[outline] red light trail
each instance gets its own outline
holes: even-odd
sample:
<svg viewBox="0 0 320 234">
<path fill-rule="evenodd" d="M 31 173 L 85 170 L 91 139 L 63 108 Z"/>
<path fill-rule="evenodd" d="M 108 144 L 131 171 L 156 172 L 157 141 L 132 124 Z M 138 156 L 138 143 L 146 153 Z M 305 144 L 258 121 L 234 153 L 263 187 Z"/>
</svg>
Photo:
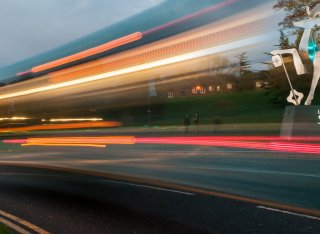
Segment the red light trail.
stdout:
<svg viewBox="0 0 320 234">
<path fill-rule="evenodd" d="M 208 136 L 186 137 L 145 137 L 123 136 L 104 136 L 99 137 L 67 137 L 37 138 L 17 139 L 3 140 L 4 143 L 28 145 L 50 145 L 55 146 L 62 145 L 79 146 L 83 145 L 94 146 L 116 144 L 150 144 L 173 145 L 191 145 L 204 146 L 219 147 L 234 148 L 273 151 L 291 153 L 296 153 L 315 154 L 320 155 L 320 144 L 316 144 L 320 141 L 320 137 L 302 137 L 285 138 L 273 136 L 268 137 L 260 136 Z M 307 143 L 312 142 L 314 143 Z"/>
</svg>

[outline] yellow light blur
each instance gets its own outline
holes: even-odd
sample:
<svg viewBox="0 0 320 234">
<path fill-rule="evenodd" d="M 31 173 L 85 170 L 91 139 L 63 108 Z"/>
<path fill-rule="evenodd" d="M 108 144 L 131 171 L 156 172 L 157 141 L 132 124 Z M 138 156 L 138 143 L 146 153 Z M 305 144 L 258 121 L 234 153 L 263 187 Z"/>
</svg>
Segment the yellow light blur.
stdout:
<svg viewBox="0 0 320 234">
<path fill-rule="evenodd" d="M 0 118 L 0 121 L 7 120 L 26 120 L 30 118 L 24 117 L 14 116 L 12 117 L 6 117 Z"/>
<path fill-rule="evenodd" d="M 50 122 L 65 122 L 80 121 L 101 121 L 104 119 L 100 118 L 63 118 L 59 119 L 49 119 Z M 45 121 L 44 119 L 43 122 Z"/>
<path fill-rule="evenodd" d="M 121 122 L 115 121 L 99 121 L 95 122 L 89 121 L 88 122 L 72 123 L 54 124 L 40 125 L 26 126 L 22 127 L 6 128 L 0 128 L 0 132 L 8 132 L 25 131 L 29 131 L 48 130 L 55 130 L 72 129 L 93 128 L 106 128 L 117 127 L 121 126 Z"/>
<path fill-rule="evenodd" d="M 45 143 L 32 144 L 26 143 L 28 144 L 21 144 L 21 146 L 59 146 L 76 147 L 90 147 L 105 148 L 106 146 L 107 145 L 93 144 L 43 144 Z"/>
<path fill-rule="evenodd" d="M 102 136 L 100 137 L 67 137 L 51 138 L 53 137 L 45 138 L 28 138 L 27 140 L 27 144 L 31 144 L 35 145 L 42 144 L 81 144 L 108 145 L 112 144 L 123 145 L 128 145 L 135 144 L 135 137 L 131 136 Z"/>
</svg>

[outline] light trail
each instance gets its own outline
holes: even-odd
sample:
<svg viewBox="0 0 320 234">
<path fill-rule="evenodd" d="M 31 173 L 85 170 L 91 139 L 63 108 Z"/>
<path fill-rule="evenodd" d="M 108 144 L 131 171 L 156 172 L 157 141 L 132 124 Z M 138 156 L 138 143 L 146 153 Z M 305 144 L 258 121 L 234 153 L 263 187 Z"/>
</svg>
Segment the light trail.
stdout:
<svg viewBox="0 0 320 234">
<path fill-rule="evenodd" d="M 142 33 L 140 32 L 136 32 L 111 41 L 96 47 L 88 49 L 72 55 L 59 59 L 34 67 L 30 70 L 22 72 L 17 73 L 18 76 L 22 76 L 31 73 L 36 73 L 66 64 L 97 54 L 104 52 L 123 45 L 128 44 L 141 39 L 143 37 L 156 32 L 161 31 L 165 29 L 187 21 L 193 20 L 195 18 L 202 16 L 206 14 L 212 13 L 222 8 L 230 5 L 240 0 L 226 0 L 226 1 L 214 5 L 197 12 L 159 26 L 148 30 Z"/>
<path fill-rule="evenodd" d="M 54 144 L 56 143 L 48 144 L 41 143 L 35 144 L 31 144 L 27 143 L 25 144 L 21 144 L 21 146 L 53 146 L 58 147 L 56 146 L 69 147 L 88 147 L 105 148 L 106 146 L 107 145 L 93 144 Z"/>
<path fill-rule="evenodd" d="M 0 118 L 0 121 L 9 120 L 26 120 L 30 118 L 24 117 L 14 116 L 12 117 L 6 117 Z"/>
<path fill-rule="evenodd" d="M 213 24 L 208 25 L 159 41 L 137 48 L 117 54 L 93 61 L 50 73 L 46 75 L 49 79 L 48 81 L 54 83 L 62 82 L 68 80 L 77 79 L 91 75 L 95 75 L 141 64 L 157 60 L 187 53 L 228 42 L 231 38 L 234 40 L 241 39 L 248 36 L 261 33 L 262 29 L 269 29 L 270 19 L 265 17 L 258 20 L 243 23 L 235 26 L 229 25 L 225 25 L 225 27 L 214 27 Z M 277 17 L 273 17 L 272 22 L 277 21 Z"/>
<path fill-rule="evenodd" d="M 3 143 L 36 145 L 43 144 L 65 144 L 74 144 L 72 145 L 81 144 L 108 145 L 113 144 L 150 144 L 173 145 L 189 145 L 206 146 L 217 147 L 238 148 L 245 149 L 273 151 L 291 153 L 298 153 L 315 154 L 320 155 L 320 144 L 303 143 L 299 143 L 286 139 L 279 141 L 280 137 L 263 137 L 255 136 L 243 137 L 239 136 L 235 137 L 232 136 L 228 137 L 211 137 L 207 136 L 203 137 L 145 137 L 123 136 L 102 136 L 100 137 L 71 137 L 49 138 L 38 138 L 14 139 L 4 140 Z M 303 138 L 306 142 L 310 141 L 311 137 L 297 137 L 301 141 Z M 320 142 L 319 137 L 316 141 Z"/>
<path fill-rule="evenodd" d="M 204 15 L 210 13 L 211 13 L 238 1 L 240 0 L 229 0 L 222 2 L 195 13 L 186 16 L 160 26 L 153 28 L 142 33 L 138 32 L 122 37 L 102 45 L 80 52 L 76 54 L 59 59 L 45 64 L 34 67 L 28 71 L 18 73 L 17 75 L 25 75 L 31 72 L 34 73 L 42 71 L 76 61 L 86 57 L 92 56 L 92 55 L 107 51 L 120 46 L 126 44 L 139 40 L 144 37 L 148 35 L 165 29 L 169 27 L 175 26 L 177 24 L 185 22 Z"/>
<path fill-rule="evenodd" d="M 117 70 L 96 75 L 86 77 L 78 79 L 50 85 L 31 89 L 0 95 L 0 100 L 16 97 L 37 93 L 42 92 L 53 90 L 86 83 L 90 82 L 104 79 L 117 76 L 124 75 L 132 73 L 146 70 L 163 66 L 186 61 L 207 56 L 214 54 L 219 53 L 226 51 L 233 50 L 248 46 L 260 42 L 267 41 L 275 36 L 279 36 L 277 32 L 271 35 L 268 33 L 244 39 L 205 49 L 193 52 L 151 62 L 131 67 Z"/>
<path fill-rule="evenodd" d="M 294 136 L 290 137 L 270 136 L 199 136 L 195 137 L 167 137 L 164 139 L 169 140 L 178 140 L 185 141 L 189 139 L 191 140 L 212 141 L 290 141 L 288 142 L 299 141 L 312 142 L 316 141 L 320 142 L 320 137 L 314 136 Z M 140 139 L 155 139 L 153 138 L 137 138 Z"/>
<path fill-rule="evenodd" d="M 50 119 L 47 121 L 52 122 L 66 122 L 81 121 L 103 121 L 103 119 L 101 118 L 62 118 L 60 119 Z M 42 121 L 45 122 L 45 120 Z"/>
<path fill-rule="evenodd" d="M 101 137 L 62 137 L 56 138 L 58 137 L 38 138 L 14 139 L 3 140 L 4 143 L 15 144 L 90 144 L 99 145 L 97 144 L 105 145 L 116 144 L 120 145 L 124 145 L 135 144 L 135 137 L 131 136 L 103 136 Z"/>
<path fill-rule="evenodd" d="M 272 141 L 268 142 L 239 140 L 228 140 L 216 138 L 212 139 L 207 138 L 189 137 L 160 137 L 156 138 L 137 138 L 135 143 L 146 144 L 162 144 L 185 145 L 194 145 L 205 146 L 224 147 L 239 148 L 250 149 L 257 149 L 262 150 L 275 151 L 295 153 L 301 153 L 316 154 L 320 155 L 320 144 L 316 144 L 288 142 L 284 142 Z"/>
<path fill-rule="evenodd" d="M 141 39 L 142 37 L 142 33 L 140 32 L 137 32 L 130 34 L 120 38 L 114 40 L 93 48 L 65 57 L 51 62 L 34 67 L 30 71 L 34 73 L 50 69 L 59 66 L 79 60 L 93 55 L 107 51 L 112 49 Z M 21 75 L 26 74 L 29 72 L 27 71 L 26 72 L 18 73 Z"/>
<path fill-rule="evenodd" d="M 0 128 L 0 132 L 8 132 L 27 131 L 48 130 L 55 130 L 72 129 L 93 128 L 100 128 L 117 127 L 121 126 L 121 123 L 116 121 L 98 121 L 96 122 L 88 122 L 78 123 L 60 124 L 56 124 L 38 125 L 21 127 L 13 128 Z"/>
<path fill-rule="evenodd" d="M 154 33 L 158 31 L 161 31 L 165 29 L 176 25 L 193 19 L 204 15 L 210 13 L 212 13 L 219 10 L 224 7 L 228 6 L 239 1 L 240 0 L 226 0 L 222 2 L 206 8 L 202 10 L 186 16 L 178 19 L 159 26 L 143 32 L 144 33 L 142 33 L 144 37 L 150 34 Z"/>
</svg>

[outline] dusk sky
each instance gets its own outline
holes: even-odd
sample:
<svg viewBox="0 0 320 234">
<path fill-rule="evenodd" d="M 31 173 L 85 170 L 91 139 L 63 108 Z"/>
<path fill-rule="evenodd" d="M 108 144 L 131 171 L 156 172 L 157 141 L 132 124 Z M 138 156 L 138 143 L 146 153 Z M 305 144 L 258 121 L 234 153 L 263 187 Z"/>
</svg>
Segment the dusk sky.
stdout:
<svg viewBox="0 0 320 234">
<path fill-rule="evenodd" d="M 48 50 L 91 33 L 144 10 L 158 4 L 165 0 L 69 0 L 0 0 L 0 26 L 1 30 L 0 45 L 0 67 L 5 66 Z"/>
</svg>

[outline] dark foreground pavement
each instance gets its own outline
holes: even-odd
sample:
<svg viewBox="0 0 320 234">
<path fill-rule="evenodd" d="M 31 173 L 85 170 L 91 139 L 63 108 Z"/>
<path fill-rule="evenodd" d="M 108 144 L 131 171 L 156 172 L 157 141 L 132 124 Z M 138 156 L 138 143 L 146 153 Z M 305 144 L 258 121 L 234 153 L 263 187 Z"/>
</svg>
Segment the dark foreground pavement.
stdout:
<svg viewBox="0 0 320 234">
<path fill-rule="evenodd" d="M 278 210 L 274 210 L 252 203 L 197 193 L 191 190 L 173 189 L 171 184 L 170 189 L 143 183 L 138 183 L 104 175 L 87 175 L 72 172 L 17 166 L 0 166 L 0 210 L 26 220 L 51 233 L 320 233 L 320 218 L 309 216 Z"/>
</svg>

